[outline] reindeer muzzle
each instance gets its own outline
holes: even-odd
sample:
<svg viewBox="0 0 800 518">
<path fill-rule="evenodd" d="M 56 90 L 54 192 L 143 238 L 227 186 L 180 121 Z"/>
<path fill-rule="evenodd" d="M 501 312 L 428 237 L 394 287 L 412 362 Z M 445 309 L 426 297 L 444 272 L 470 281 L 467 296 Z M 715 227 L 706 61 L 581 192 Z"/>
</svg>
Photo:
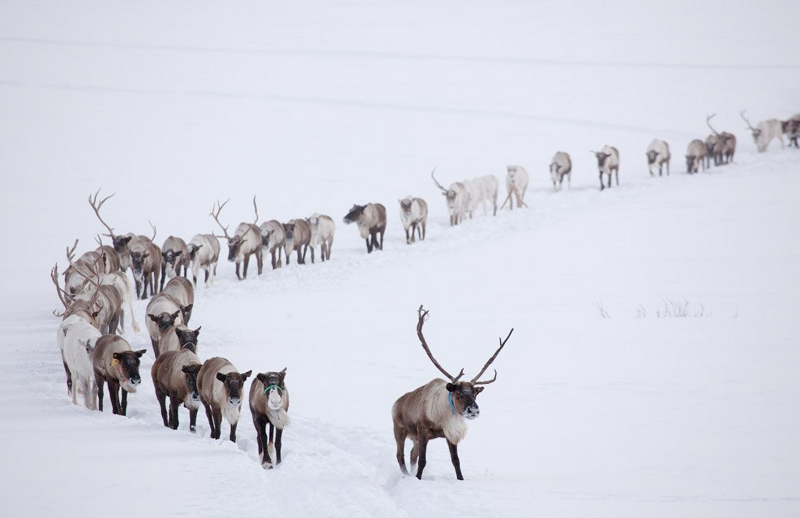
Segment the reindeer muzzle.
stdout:
<svg viewBox="0 0 800 518">
<path fill-rule="evenodd" d="M 474 419 L 478 417 L 480 412 L 478 406 L 476 405 L 470 405 L 465 409 L 464 414 L 463 414 L 466 419 L 470 420 Z"/>
<path fill-rule="evenodd" d="M 229 398 L 229 405 L 232 406 L 239 406 L 241 403 L 241 398 L 237 397 L 233 397 Z"/>
</svg>

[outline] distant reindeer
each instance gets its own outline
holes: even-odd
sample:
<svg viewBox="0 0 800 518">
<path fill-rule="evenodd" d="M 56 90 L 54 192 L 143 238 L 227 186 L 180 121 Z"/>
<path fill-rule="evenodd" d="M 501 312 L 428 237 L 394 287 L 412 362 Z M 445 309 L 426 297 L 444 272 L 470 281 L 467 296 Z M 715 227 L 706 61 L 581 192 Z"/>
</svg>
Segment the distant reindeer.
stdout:
<svg viewBox="0 0 800 518">
<path fill-rule="evenodd" d="M 104 388 L 104 382 L 108 385 L 113 414 L 126 415 L 127 409 L 127 395 L 136 391 L 141 382 L 141 378 L 139 373 L 140 359 L 146 350 L 132 351 L 129 342 L 118 336 L 110 335 L 104 335 L 97 339 L 92 356 L 94 375 L 98 390 L 98 409 L 103 412 Z M 122 392 L 121 401 L 119 395 L 120 388 Z"/>
<path fill-rule="evenodd" d="M 566 176 L 568 180 L 568 187 L 571 188 L 571 173 L 572 167 L 570 155 L 565 152 L 556 152 L 552 160 L 550 166 L 550 174 L 553 185 L 554 191 L 560 191 L 561 189 L 564 177 Z"/>
<path fill-rule="evenodd" d="M 427 204 L 423 199 L 413 197 L 409 195 L 406 198 L 398 200 L 400 205 L 400 218 L 405 231 L 407 244 L 410 244 L 416 240 L 415 233 L 416 232 L 420 240 L 424 240 L 426 229 L 428 210 Z"/>
<path fill-rule="evenodd" d="M 493 210 L 493 215 L 496 215 L 498 207 L 497 201 L 498 195 L 498 179 L 493 175 L 484 175 L 474 178 L 472 181 L 473 189 L 476 196 L 474 202 L 476 211 L 477 204 L 481 204 L 485 217 L 487 214 L 486 203 L 491 202 Z"/>
<path fill-rule="evenodd" d="M 305 264 L 305 257 L 310 244 L 311 232 L 309 225 L 304 219 L 293 219 L 283 225 L 285 238 L 284 243 L 284 250 L 287 265 L 290 265 L 291 255 L 292 251 L 297 251 L 297 264 Z"/>
<path fill-rule="evenodd" d="M 99 330 L 105 334 L 116 334 L 123 316 L 122 307 L 123 298 L 121 293 L 112 285 L 101 285 L 99 268 L 96 264 L 89 267 L 85 273 L 79 269 L 74 261 L 74 251 L 79 241 L 77 239 L 71 250 L 67 247 L 66 256 L 71 268 L 83 279 L 83 283 L 80 287 L 78 293 L 74 296 L 74 300 L 94 301 L 99 305 L 100 309 L 97 321 Z"/>
<path fill-rule="evenodd" d="M 90 357 L 97 341 L 103 335 L 93 326 L 81 318 L 75 324 L 70 326 L 64 337 L 64 345 L 62 351 L 65 367 L 69 373 L 71 384 L 70 390 L 73 404 L 77 404 L 77 393 L 82 392 L 84 396 L 84 406 L 91 410 L 96 410 L 96 403 L 97 389 L 92 362 Z"/>
<path fill-rule="evenodd" d="M 205 283 L 207 287 L 214 282 L 216 274 L 216 269 L 220 252 L 220 247 L 218 239 L 214 235 L 204 234 L 196 234 L 187 246 L 191 260 L 191 266 L 193 277 L 193 283 L 196 287 L 198 274 L 201 269 L 205 271 Z"/>
<path fill-rule="evenodd" d="M 446 204 L 450 218 L 450 226 L 458 225 L 463 219 L 465 210 L 468 203 L 468 193 L 465 186 L 462 182 L 454 182 L 446 189 L 436 180 L 434 175 L 436 167 L 432 171 L 431 176 L 435 184 L 441 191 L 446 200 Z"/>
<path fill-rule="evenodd" d="M 285 244 L 285 233 L 283 224 L 275 220 L 270 220 L 260 225 L 262 241 L 262 253 L 269 252 L 271 257 L 271 264 L 273 269 L 282 267 L 281 254 Z"/>
<path fill-rule="evenodd" d="M 654 170 L 657 168 L 660 177 L 662 176 L 663 170 L 663 165 L 666 164 L 667 175 L 669 176 L 669 171 L 670 159 L 671 157 L 668 143 L 659 139 L 654 139 L 648 147 L 646 153 L 648 164 L 648 169 L 651 176 L 654 176 Z"/>
<path fill-rule="evenodd" d="M 619 167 L 619 151 L 614 147 L 606 145 L 600 152 L 590 151 L 592 153 L 596 156 L 598 163 L 598 168 L 601 187 L 601 191 L 605 189 L 606 187 L 611 188 L 612 184 L 612 172 L 616 177 L 616 184 L 619 185 L 618 171 Z M 605 174 L 607 178 L 607 187 L 603 182 L 603 175 Z"/>
<path fill-rule="evenodd" d="M 706 168 L 706 163 L 705 159 L 707 154 L 707 148 L 704 142 L 698 139 L 693 139 L 688 145 L 686 155 L 687 173 L 694 174 L 699 171 L 699 166 L 702 166 L 704 171 Z"/>
<path fill-rule="evenodd" d="M 331 217 L 315 213 L 306 220 L 310 228 L 310 239 L 309 248 L 311 252 L 311 260 L 313 265 L 315 258 L 314 254 L 316 247 L 320 247 L 320 254 L 322 262 L 330 260 L 330 253 L 333 241 L 335 230 L 335 223 Z"/>
<path fill-rule="evenodd" d="M 165 241 L 161 250 L 162 254 L 162 264 L 161 273 L 160 290 L 164 290 L 164 283 L 167 278 L 171 279 L 181 275 L 181 269 L 183 269 L 183 277 L 188 277 L 189 264 L 191 260 L 188 248 L 184 240 L 178 237 L 173 236 L 169 236 Z"/>
<path fill-rule="evenodd" d="M 198 374 L 197 381 L 197 386 L 201 401 L 205 408 L 211 431 L 211 439 L 220 439 L 222 416 L 230 423 L 230 440 L 236 443 L 236 433 L 243 397 L 243 389 L 245 380 L 250 376 L 252 371 L 239 373 L 230 361 L 224 358 L 216 357 L 205 361 Z"/>
<path fill-rule="evenodd" d="M 273 432 L 275 432 L 274 450 L 276 455 L 275 465 L 281 463 L 282 434 L 283 430 L 290 422 L 288 413 L 289 405 L 289 393 L 285 385 L 286 368 L 279 372 L 269 372 L 257 374 L 256 378 L 252 381 L 249 396 L 249 402 L 251 413 L 256 430 L 259 453 L 262 467 L 270 470 L 274 465 L 269 451 L 273 444 Z M 269 424 L 269 439 L 266 430 Z"/>
<path fill-rule="evenodd" d="M 711 114 L 706 119 L 707 124 L 715 136 L 722 141 L 722 148 L 721 155 L 719 155 L 719 164 L 716 163 L 718 158 L 717 154 L 719 149 L 715 146 L 714 148 L 715 158 L 715 165 L 718 165 L 732 163 L 735 152 L 737 140 L 735 136 L 728 132 L 718 132 L 711 126 L 710 121 L 716 114 Z"/>
<path fill-rule="evenodd" d="M 527 205 L 524 201 L 525 194 L 529 183 L 529 176 L 527 172 L 522 166 L 514 165 L 509 165 L 507 168 L 506 185 L 507 189 L 507 197 L 503 203 L 501 209 L 509 202 L 509 209 L 513 210 L 514 201 L 512 195 L 516 198 L 518 208 L 527 207 Z"/>
<path fill-rule="evenodd" d="M 250 256 L 255 254 L 257 262 L 258 275 L 261 275 L 263 267 L 262 244 L 260 229 L 254 222 L 253 224 L 244 222 L 240 223 L 233 237 L 229 236 L 227 232 L 228 227 L 222 225 L 218 218 L 223 207 L 230 201 L 226 199 L 226 203 L 219 204 L 219 200 L 212 210 L 211 215 L 223 231 L 224 235 L 228 242 L 229 250 L 228 261 L 236 263 L 236 273 L 238 280 L 246 279 Z M 255 196 L 253 200 L 256 216 L 255 221 L 257 224 L 258 218 L 258 211 Z M 243 268 L 242 275 L 240 275 L 240 266 L 243 262 Z"/>
<path fill-rule="evenodd" d="M 154 231 L 152 238 L 139 235 L 136 239 L 131 241 L 129 245 L 129 250 L 130 260 L 136 286 L 137 297 L 141 292 L 141 300 L 148 299 L 148 286 L 150 289 L 150 295 L 157 293 L 159 274 L 162 268 L 162 257 L 160 248 L 153 241 L 157 232 L 156 227 L 151 225 Z"/>
<path fill-rule="evenodd" d="M 155 389 L 156 396 L 159 402 L 164 426 L 176 430 L 179 424 L 178 413 L 181 402 L 190 412 L 190 430 L 193 434 L 196 430 L 196 418 L 201 403 L 197 386 L 197 378 L 202 365 L 192 345 L 187 345 L 177 351 L 165 352 L 155 360 L 151 370 L 151 374 Z M 169 413 L 166 407 L 166 397 L 170 398 Z"/>
<path fill-rule="evenodd" d="M 365 205 L 353 205 L 349 212 L 344 216 L 343 220 L 345 224 L 356 223 L 358 227 L 360 235 L 366 242 L 368 254 L 375 249 L 383 251 L 383 241 L 387 222 L 386 215 L 386 209 L 382 204 L 376 203 L 369 203 Z"/>
<path fill-rule="evenodd" d="M 194 303 L 194 289 L 192 283 L 184 277 L 175 277 L 168 282 L 161 293 L 172 296 L 180 307 L 183 319 L 183 323 L 188 324 L 190 320 Z"/>
<path fill-rule="evenodd" d="M 707 152 L 705 162 L 706 170 L 710 167 L 712 159 L 715 166 L 721 165 L 723 161 L 723 156 L 725 145 L 725 140 L 716 134 L 709 134 L 705 140 L 705 144 Z"/>
<path fill-rule="evenodd" d="M 783 127 L 781 123 L 778 119 L 770 119 L 759 122 L 756 128 L 753 127 L 748 119 L 744 115 L 746 110 L 740 112 L 740 117 L 747 123 L 749 131 L 751 131 L 754 142 L 757 146 L 758 152 L 761 153 L 765 151 L 772 140 L 777 138 L 780 142 L 782 150 L 785 146 L 783 139 Z"/>
<path fill-rule="evenodd" d="M 432 362 L 449 380 L 435 379 L 423 386 L 400 397 L 392 406 L 392 415 L 397 446 L 397 459 L 402 473 L 407 473 L 404 450 L 406 438 L 411 438 L 414 444 L 411 453 L 412 472 L 417 464 L 416 478 L 420 479 L 426 464 L 427 443 L 432 439 L 444 437 L 448 444 L 451 458 L 458 480 L 463 480 L 457 448 L 467 431 L 467 420 L 478 418 L 479 408 L 475 400 L 484 389 L 483 385 L 493 383 L 497 377 L 496 369 L 493 379 L 485 381 L 478 381 L 499 354 L 512 334 L 512 328 L 505 340 L 500 340 L 500 346 L 473 379 L 468 382 L 459 380 L 464 374 L 463 368 L 455 378 L 449 374 L 434 358 L 423 336 L 422 329 L 428 314 L 421 305 L 418 314 L 417 334 L 423 348 Z"/>
<path fill-rule="evenodd" d="M 790 119 L 781 122 L 783 134 L 786 135 L 789 142 L 788 146 L 798 148 L 798 133 L 800 133 L 800 114 L 795 114 Z"/>
</svg>

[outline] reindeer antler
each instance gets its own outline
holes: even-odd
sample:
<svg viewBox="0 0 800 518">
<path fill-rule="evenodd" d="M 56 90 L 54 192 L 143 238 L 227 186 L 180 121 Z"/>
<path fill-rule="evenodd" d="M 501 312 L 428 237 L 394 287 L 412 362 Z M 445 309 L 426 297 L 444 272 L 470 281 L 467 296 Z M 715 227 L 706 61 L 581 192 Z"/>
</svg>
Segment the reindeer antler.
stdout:
<svg viewBox="0 0 800 518">
<path fill-rule="evenodd" d="M 93 197 L 90 193 L 88 200 L 90 205 L 93 209 L 97 217 L 100 221 L 107 229 L 109 233 L 104 235 L 106 235 L 114 240 L 115 236 L 113 230 L 102 218 L 99 212 L 103 204 L 109 199 L 113 197 L 116 193 L 106 197 L 97 204 L 97 200 L 101 189 L 98 190 Z"/>
<path fill-rule="evenodd" d="M 80 239 L 76 239 L 71 249 L 68 245 L 66 248 L 66 256 L 70 264 L 70 265 L 74 267 L 73 261 L 74 259 L 74 253 L 78 244 L 79 240 Z"/>
<path fill-rule="evenodd" d="M 153 230 L 153 235 L 150 239 L 151 243 L 155 238 L 157 234 L 157 230 L 156 226 L 152 224 L 152 223 L 148 218 L 148 222 Z"/>
<path fill-rule="evenodd" d="M 56 288 L 59 299 L 63 305 L 66 310 L 70 307 L 70 303 L 68 301 L 69 296 L 65 290 L 60 287 L 58 279 L 58 267 L 57 262 L 51 270 L 50 276 L 52 281 Z M 55 316 L 63 316 L 63 313 L 59 315 L 54 312 Z"/>
<path fill-rule="evenodd" d="M 434 365 L 453 383 L 459 380 L 464 374 L 463 367 L 457 377 L 454 377 L 447 372 L 438 362 L 433 356 L 422 333 L 422 329 L 425 321 L 427 319 L 428 311 L 424 309 L 421 304 L 418 311 L 419 318 L 417 326 L 417 334 L 423 348 Z"/>
<path fill-rule="evenodd" d="M 714 117 L 716 114 L 714 113 L 706 117 L 706 122 L 708 126 L 716 136 L 720 137 L 721 135 L 712 127 L 710 123 L 710 119 Z"/>
<path fill-rule="evenodd" d="M 435 166 L 431 173 L 431 176 L 433 180 L 437 187 L 441 190 L 446 193 L 447 191 L 435 178 L 434 174 L 436 167 L 437 166 Z"/>
<path fill-rule="evenodd" d="M 254 224 L 258 224 L 259 217 L 257 204 L 256 200 L 256 196 L 254 194 L 253 203 L 255 211 L 255 219 Z"/>
<path fill-rule="evenodd" d="M 493 382 L 497 379 L 497 372 L 495 368 L 494 375 L 493 379 L 486 381 L 477 381 L 484 373 L 489 366 L 491 365 L 505 345 L 508 340 L 513 332 L 514 329 L 512 328 L 504 341 L 499 337 L 500 345 L 496 351 L 486 363 L 476 377 L 470 381 L 471 384 L 476 385 L 484 385 L 489 384 Z"/>
<path fill-rule="evenodd" d="M 742 118 L 747 123 L 748 127 L 751 131 L 756 131 L 756 128 L 753 127 L 749 121 L 744 115 L 744 112 L 745 114 L 746 110 L 744 110 L 740 112 L 741 119 Z"/>
<path fill-rule="evenodd" d="M 221 204 L 218 199 L 216 203 L 212 208 L 212 212 L 210 214 L 215 220 L 222 230 L 223 230 L 225 238 L 230 239 L 230 237 L 227 232 L 228 227 L 223 226 L 220 222 L 218 218 L 220 214 L 222 209 L 230 200 L 230 198 L 225 202 Z"/>
</svg>

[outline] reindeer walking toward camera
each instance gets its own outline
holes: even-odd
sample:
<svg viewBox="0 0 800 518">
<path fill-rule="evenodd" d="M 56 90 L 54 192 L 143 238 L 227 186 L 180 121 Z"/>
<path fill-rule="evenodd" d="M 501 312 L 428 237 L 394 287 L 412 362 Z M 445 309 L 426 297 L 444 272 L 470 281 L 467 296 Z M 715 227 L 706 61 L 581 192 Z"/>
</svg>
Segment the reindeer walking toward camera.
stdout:
<svg viewBox="0 0 800 518">
<path fill-rule="evenodd" d="M 529 183 L 529 176 L 527 172 L 522 166 L 514 165 L 508 165 L 507 170 L 506 182 L 507 190 L 507 197 L 501 206 L 501 210 L 509 202 L 509 210 L 513 210 L 514 201 L 512 195 L 516 198 L 518 208 L 527 207 L 527 205 L 524 201 L 525 194 Z"/>
<path fill-rule="evenodd" d="M 162 259 L 160 290 L 164 290 L 164 285 L 167 278 L 172 279 L 178 276 L 188 277 L 188 271 L 191 258 L 190 257 L 188 248 L 184 240 L 178 237 L 173 236 L 169 236 L 165 241 L 161 249 Z"/>
<path fill-rule="evenodd" d="M 282 434 L 283 430 L 290 422 L 288 413 L 289 405 L 289 393 L 285 383 L 286 368 L 279 372 L 273 372 L 259 373 L 252 382 L 249 394 L 249 403 L 254 425 L 257 433 L 258 448 L 262 467 L 270 470 L 273 466 L 273 460 L 270 454 L 270 449 L 273 445 L 274 436 L 275 465 L 281 463 Z M 267 425 L 269 425 L 269 438 L 266 431 Z"/>
<path fill-rule="evenodd" d="M 556 152 L 552 160 L 550 166 L 550 174 L 553 185 L 554 191 L 560 191 L 561 189 L 564 177 L 566 176 L 568 180 L 568 188 L 571 188 L 571 171 L 572 167 L 570 155 L 565 152 Z"/>
<path fill-rule="evenodd" d="M 196 344 L 186 343 L 180 350 L 165 352 L 156 359 L 151 369 L 151 375 L 154 385 L 156 396 L 159 402 L 164 426 L 177 431 L 179 423 L 178 417 L 180 404 L 183 403 L 190 413 L 190 432 L 195 433 L 197 414 L 201 404 L 197 384 L 197 377 L 202 365 L 196 354 Z M 166 397 L 170 397 L 169 410 L 167 410 Z"/>
<path fill-rule="evenodd" d="M 781 121 L 782 129 L 783 133 L 787 138 L 789 142 L 787 147 L 793 147 L 798 148 L 798 135 L 800 132 L 800 114 L 794 114 L 792 117 L 785 121 Z"/>
<path fill-rule="evenodd" d="M 467 420 L 478 418 L 479 408 L 475 400 L 484 389 L 483 385 L 493 383 L 497 377 L 496 369 L 492 380 L 478 381 L 496 358 L 507 342 L 513 332 L 513 328 L 504 340 L 500 339 L 500 346 L 473 379 L 469 381 L 459 381 L 464 374 L 463 368 L 455 378 L 447 372 L 433 356 L 422 333 L 422 329 L 428 314 L 421 305 L 418 312 L 417 334 L 423 348 L 435 367 L 448 378 L 449 382 L 442 379 L 435 379 L 423 386 L 400 397 L 392 406 L 392 415 L 394 426 L 394 434 L 397 444 L 397 459 L 402 473 L 407 473 L 404 450 L 406 438 L 411 438 L 413 442 L 411 453 L 412 472 L 417 467 L 416 477 L 420 480 L 426 463 L 427 443 L 434 438 L 446 438 L 451 458 L 458 480 L 463 480 L 457 448 L 467 431 Z"/>
<path fill-rule="evenodd" d="M 315 259 L 315 248 L 320 246 L 320 255 L 322 262 L 330 260 L 330 253 L 333 241 L 335 230 L 335 224 L 333 220 L 330 216 L 315 213 L 306 220 L 310 229 L 310 235 L 309 248 L 311 252 L 311 262 L 314 263 Z"/>
<path fill-rule="evenodd" d="M 260 228 L 255 224 L 258 220 L 258 211 L 255 196 L 253 200 L 256 216 L 254 224 L 243 222 L 239 224 L 233 236 L 229 236 L 227 232 L 228 227 L 222 225 L 218 218 L 223 207 L 227 204 L 229 200 L 221 204 L 217 200 L 217 203 L 212 209 L 211 215 L 223 231 L 224 235 L 228 242 L 229 250 L 228 261 L 236 263 L 236 275 L 239 280 L 243 280 L 246 278 L 250 257 L 255 254 L 257 262 L 258 275 L 261 275 L 263 267 L 262 242 Z M 243 262 L 243 270 L 240 276 L 240 266 Z"/>
<path fill-rule="evenodd" d="M 386 217 L 386 209 L 382 204 L 376 203 L 369 203 L 361 206 L 355 204 L 344 217 L 343 220 L 345 224 L 356 223 L 358 227 L 360 235 L 366 242 L 368 254 L 375 250 L 383 250 L 383 240 L 387 222 Z"/>
<path fill-rule="evenodd" d="M 221 434 L 221 425 L 223 417 L 230 423 L 230 440 L 236 443 L 236 431 L 243 399 L 244 382 L 251 375 L 252 371 L 239 373 L 230 361 L 224 358 L 216 357 L 205 360 L 197 376 L 197 387 L 200 399 L 205 408 L 211 432 L 211 439 L 219 439 Z"/>
<path fill-rule="evenodd" d="M 282 224 L 276 220 L 270 220 L 260 225 L 263 253 L 269 252 L 271 259 L 271 264 L 273 269 L 282 268 L 281 252 L 284 249 L 286 236 L 284 228 Z"/>
<path fill-rule="evenodd" d="M 619 179 L 618 175 L 619 165 L 619 151 L 614 147 L 606 145 L 600 152 L 590 151 L 592 153 L 597 157 L 599 176 L 601 186 L 600 190 L 612 187 L 612 174 L 615 174 L 617 187 L 619 184 Z M 605 174 L 607 178 L 607 187 L 603 181 L 603 175 Z"/>
<path fill-rule="evenodd" d="M 693 139 L 688 145 L 686 155 L 687 173 L 692 174 L 698 173 L 700 165 L 705 172 L 706 166 L 707 148 L 704 142 L 698 139 Z"/>
<path fill-rule="evenodd" d="M 670 159 L 671 157 L 668 142 L 658 139 L 654 139 L 648 146 L 646 153 L 648 168 L 650 176 L 654 176 L 654 172 L 656 169 L 661 177 L 663 173 L 663 165 L 666 164 L 667 177 L 669 174 Z"/>
<path fill-rule="evenodd" d="M 141 378 L 139 372 L 140 358 L 147 351 L 143 350 L 133 351 L 128 342 L 119 336 L 111 335 L 104 335 L 97 339 L 92 355 L 92 361 L 98 392 L 98 410 L 103 411 L 104 383 L 108 384 L 113 413 L 119 415 L 126 415 L 127 409 L 127 396 L 129 392 L 133 394 L 141 383 Z M 119 395 L 120 388 L 122 393 L 121 401 Z"/>
<path fill-rule="evenodd" d="M 201 269 L 205 272 L 205 283 L 206 287 L 213 283 L 216 276 L 216 269 L 220 252 L 219 240 L 213 234 L 196 234 L 187 246 L 191 260 L 191 267 L 193 278 L 193 283 L 196 287 L 198 275 Z"/>
<path fill-rule="evenodd" d="M 428 210 L 427 204 L 423 199 L 413 197 L 409 195 L 405 199 L 398 200 L 400 205 L 400 217 L 405 231 L 407 245 L 416 242 L 415 231 L 420 240 L 425 240 Z"/>
<path fill-rule="evenodd" d="M 463 220 L 466 207 L 468 203 L 468 193 L 466 188 L 462 182 L 454 182 L 446 189 L 436 180 L 434 175 L 436 167 L 432 171 L 431 176 L 435 184 L 441 191 L 445 197 L 448 213 L 450 217 L 450 226 L 458 225 Z"/>
</svg>

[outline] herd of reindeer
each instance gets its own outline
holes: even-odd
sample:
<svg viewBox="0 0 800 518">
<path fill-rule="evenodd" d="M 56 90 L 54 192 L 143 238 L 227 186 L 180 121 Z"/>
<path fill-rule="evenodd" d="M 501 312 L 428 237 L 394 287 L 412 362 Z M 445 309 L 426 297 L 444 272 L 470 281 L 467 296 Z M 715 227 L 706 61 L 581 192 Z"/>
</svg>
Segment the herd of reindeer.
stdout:
<svg viewBox="0 0 800 518">
<path fill-rule="evenodd" d="M 66 374 L 67 389 L 75 405 L 80 392 L 87 408 L 102 411 L 106 383 L 113 414 L 126 415 L 128 393 L 134 393 L 141 383 L 140 360 L 147 350 L 135 350 L 117 333 L 125 333 L 125 305 L 134 332 L 141 331 L 134 316 L 133 291 L 126 270 L 133 270 L 136 298 L 148 299 L 145 322 L 155 357 L 151 372 L 164 426 L 177 430 L 181 404 L 189 410 L 190 430 L 195 433 L 197 413 L 201 405 L 205 408 L 212 439 L 220 439 L 223 416 L 230 426 L 230 440 L 235 442 L 245 383 L 253 371 L 239 372 L 228 359 L 216 357 L 201 361 L 198 355 L 198 338 L 201 328 L 189 329 L 198 274 L 203 269 L 206 287 L 213 284 L 220 252 L 219 237 L 228 241 L 228 260 L 235 263 L 237 279 L 246 279 L 250 257 L 255 255 L 260 276 L 264 254 L 270 254 L 272 269 L 280 268 L 295 251 L 298 264 L 304 264 L 309 248 L 313 264 L 317 247 L 321 261 L 330 260 L 335 227 L 332 217 L 318 214 L 281 223 L 273 219 L 258 225 L 258 206 L 254 197 L 255 223 L 241 222 L 232 237 L 219 219 L 226 202 L 214 204 L 211 214 L 224 235 L 198 234 L 188 242 L 170 235 L 160 249 L 154 242 L 157 227 L 153 226 L 153 237 L 131 234 L 118 235 L 101 217 L 101 208 L 114 194 L 99 201 L 99 191 L 89 196 L 89 203 L 111 242 L 106 246 L 98 234 L 99 247 L 74 259 L 78 241 L 65 253 L 70 266 L 63 272 L 63 288 L 56 263 L 50 275 L 65 310 L 55 314 L 63 319 L 56 335 Z M 419 479 L 425 466 L 428 440 L 445 437 L 458 480 L 463 480 L 457 447 L 466 432 L 466 422 L 479 416 L 476 396 L 498 377 L 479 381 L 510 338 L 513 328 L 474 378 L 463 382 L 464 371 L 453 377 L 436 361 L 421 331 L 429 313 L 420 305 L 416 331 L 422 347 L 434 365 L 448 380 L 436 379 L 400 397 L 391 408 L 400 469 L 407 474 L 404 448 L 407 437 L 414 442 L 409 459 Z M 248 400 L 256 432 L 261 465 L 268 469 L 281 462 L 282 431 L 289 422 L 289 398 L 285 370 L 258 373 L 250 384 Z M 431 178 L 445 196 L 451 227 L 472 216 L 478 207 L 491 203 L 496 216 L 498 181 L 492 174 L 452 184 L 447 189 L 436 180 L 434 167 Z M 705 120 L 712 132 L 704 142 L 696 138 L 689 143 L 686 155 L 687 173 L 732 162 L 737 140 L 731 132 L 718 133 L 711 125 L 712 114 Z M 378 203 L 353 206 L 343 219 L 345 224 L 356 223 L 369 252 L 382 249 L 386 222 L 386 208 Z M 772 140 L 788 136 L 789 146 L 799 147 L 800 113 L 785 121 L 769 119 L 753 127 L 742 113 L 759 152 L 765 151 Z M 425 200 L 409 196 L 398 201 L 407 243 L 425 239 L 428 209 Z M 522 166 L 507 166 L 507 197 L 500 208 L 524 207 L 529 175 Z M 601 189 L 610 188 L 612 172 L 619 186 L 619 154 L 616 148 L 607 145 L 596 154 Z M 670 153 L 668 143 L 655 138 L 646 151 L 649 174 L 669 172 Z M 571 185 L 571 159 L 567 153 L 557 152 L 549 166 L 553 189 L 559 191 L 565 176 Z"/>
</svg>

